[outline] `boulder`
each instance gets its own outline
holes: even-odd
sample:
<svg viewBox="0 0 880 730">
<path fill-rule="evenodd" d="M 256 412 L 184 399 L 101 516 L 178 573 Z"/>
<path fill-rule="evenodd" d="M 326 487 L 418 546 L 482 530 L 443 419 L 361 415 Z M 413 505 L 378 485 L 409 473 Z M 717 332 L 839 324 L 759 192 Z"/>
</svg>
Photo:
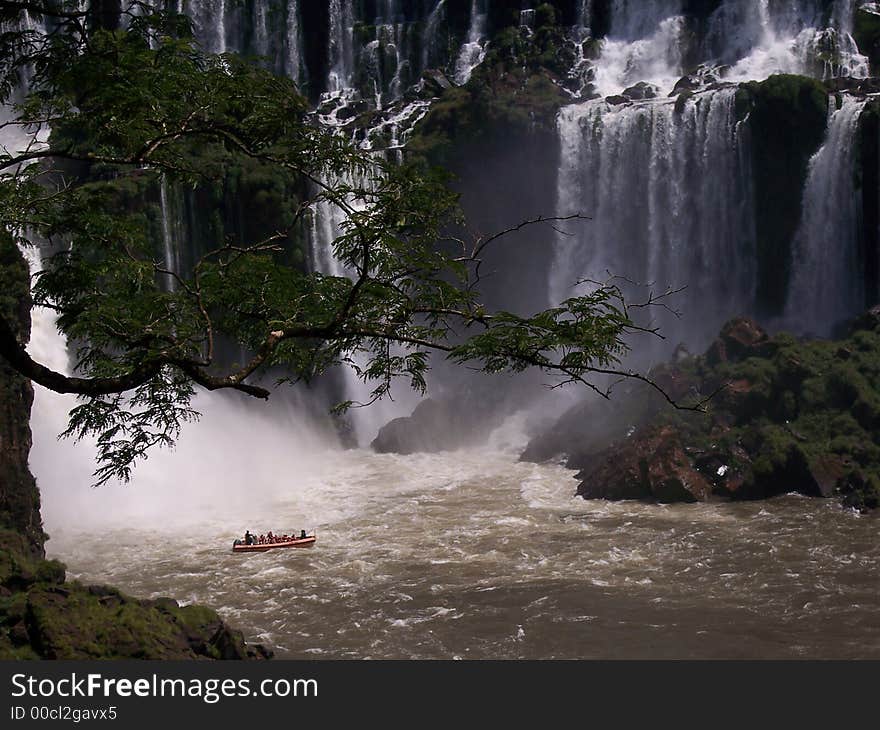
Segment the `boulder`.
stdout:
<svg viewBox="0 0 880 730">
<path fill-rule="evenodd" d="M 438 91 L 442 91 L 453 87 L 453 83 L 449 79 L 443 72 L 437 69 L 430 69 L 425 71 L 423 77 L 428 85 L 432 87 Z"/>
<path fill-rule="evenodd" d="M 769 338 L 765 330 L 752 319 L 744 317 L 738 317 L 726 323 L 723 327 L 718 338 L 712 344 L 706 353 L 706 361 L 711 367 L 723 362 L 736 362 L 754 355 L 762 354 L 762 345 L 768 342 Z"/>
<path fill-rule="evenodd" d="M 615 444 L 595 458 L 593 465 L 577 475 L 581 482 L 576 493 L 584 498 L 613 500 L 632 499 L 648 500 L 664 503 L 705 501 L 712 495 L 712 485 L 695 467 L 691 458 L 686 452 L 679 434 L 673 427 L 666 426 L 635 434 L 630 440 Z"/>
<path fill-rule="evenodd" d="M 490 401 L 479 403 L 473 399 L 462 397 L 439 400 L 427 398 L 416 407 L 410 416 L 394 419 L 381 428 L 377 436 L 371 443 L 371 448 L 379 453 L 409 454 L 422 452 L 431 453 L 455 450 L 478 443 L 487 437 L 498 419 Z"/>
<path fill-rule="evenodd" d="M 643 81 L 627 88 L 622 92 L 622 96 L 631 100 L 637 101 L 656 98 L 659 93 L 657 87 L 649 83 Z"/>
<path fill-rule="evenodd" d="M 605 98 L 606 103 L 613 106 L 617 106 L 631 103 L 631 101 L 628 97 L 621 95 L 612 95 Z"/>
<path fill-rule="evenodd" d="M 700 77 L 694 74 L 689 75 L 685 75 L 677 81 L 669 95 L 671 97 L 676 96 L 683 92 L 691 92 L 699 90 L 704 84 L 704 80 Z"/>
<path fill-rule="evenodd" d="M 808 460 L 808 470 L 810 478 L 810 483 L 805 485 L 807 493 L 812 496 L 831 497 L 836 493 L 848 470 L 848 466 L 840 456 L 833 454 L 823 454 Z"/>
</svg>

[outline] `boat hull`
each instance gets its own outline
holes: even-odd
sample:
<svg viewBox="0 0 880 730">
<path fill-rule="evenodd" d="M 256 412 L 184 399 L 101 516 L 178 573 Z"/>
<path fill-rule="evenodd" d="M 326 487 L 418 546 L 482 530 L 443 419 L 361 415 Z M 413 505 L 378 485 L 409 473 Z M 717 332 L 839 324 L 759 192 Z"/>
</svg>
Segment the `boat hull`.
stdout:
<svg viewBox="0 0 880 730">
<path fill-rule="evenodd" d="M 290 548 L 309 548 L 315 545 L 316 540 L 316 536 L 308 536 L 308 537 L 284 542 L 257 544 L 249 545 L 241 544 L 233 545 L 232 552 L 239 553 L 245 553 L 264 552 L 275 549 Z"/>
</svg>

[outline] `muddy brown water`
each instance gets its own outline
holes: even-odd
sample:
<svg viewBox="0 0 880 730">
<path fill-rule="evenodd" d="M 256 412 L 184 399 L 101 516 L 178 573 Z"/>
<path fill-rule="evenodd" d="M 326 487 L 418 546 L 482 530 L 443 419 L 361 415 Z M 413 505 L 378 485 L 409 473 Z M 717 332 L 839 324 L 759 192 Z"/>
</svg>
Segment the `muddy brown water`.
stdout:
<svg viewBox="0 0 880 730">
<path fill-rule="evenodd" d="M 173 520 L 157 518 L 86 527 L 55 520 L 48 552 L 66 561 L 72 578 L 113 584 L 139 597 L 166 596 L 211 605 L 255 642 L 267 643 L 281 658 L 880 658 L 880 518 L 846 511 L 835 502 L 791 495 L 763 502 L 661 506 L 636 503 L 587 502 L 575 497 L 573 473 L 560 466 L 520 464 L 508 450 L 477 450 L 438 455 L 390 456 L 358 451 L 337 453 L 332 461 L 301 482 L 235 504 L 228 512 L 211 508 Z M 231 542 L 243 530 L 288 530 L 317 529 L 316 548 L 232 555 Z"/>
</svg>

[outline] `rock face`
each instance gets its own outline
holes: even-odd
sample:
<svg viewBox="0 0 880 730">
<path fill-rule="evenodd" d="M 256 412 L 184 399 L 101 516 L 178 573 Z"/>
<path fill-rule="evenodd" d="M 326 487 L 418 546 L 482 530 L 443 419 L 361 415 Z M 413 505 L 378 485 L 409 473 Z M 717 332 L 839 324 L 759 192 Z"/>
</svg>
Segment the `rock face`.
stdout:
<svg viewBox="0 0 880 730">
<path fill-rule="evenodd" d="M 577 492 L 579 496 L 589 499 L 641 499 L 662 502 L 693 502 L 706 500 L 712 494 L 712 486 L 695 467 L 681 442 L 680 436 L 672 427 L 663 427 L 610 449 L 591 460 L 590 466 L 579 473 L 578 478 L 582 480 Z"/>
<path fill-rule="evenodd" d="M 490 427 L 485 413 L 478 408 L 469 407 L 458 399 L 452 400 L 437 400 L 429 398 L 421 402 L 409 417 L 403 417 L 392 420 L 381 429 L 371 444 L 372 449 L 379 453 L 409 454 L 422 452 L 433 453 L 459 449 L 486 439 Z"/>
<path fill-rule="evenodd" d="M 880 504 L 880 320 L 874 309 L 853 321 L 850 336 L 842 341 L 798 341 L 785 333 L 770 338 L 754 321 L 740 317 L 727 323 L 704 357 L 682 357 L 652 372 L 653 379 L 683 406 L 708 399 L 706 412 L 676 411 L 655 400 L 640 385 L 621 395 L 613 411 L 607 404 L 578 406 L 529 444 L 522 458 L 537 461 L 567 454 L 569 467 L 580 469 L 578 494 L 586 498 L 638 499 L 662 502 L 688 502 L 714 499 L 761 499 L 793 491 L 816 498 L 839 496 L 845 505 L 867 512 Z"/>
<path fill-rule="evenodd" d="M 751 132 L 751 158 L 755 188 L 756 253 L 757 271 L 756 299 L 762 315 L 770 316 L 779 315 L 784 307 L 791 265 L 791 244 L 801 215 L 802 193 L 810 159 L 822 143 L 826 129 L 828 101 L 826 90 L 820 82 L 801 76 L 778 74 L 760 82 L 749 82 L 740 85 L 735 97 L 739 119 L 748 115 Z"/>
<path fill-rule="evenodd" d="M 261 646 L 246 646 L 242 633 L 227 626 L 213 610 L 200 606 L 181 606 L 172 599 L 138 600 L 107 586 L 85 586 L 75 582 L 66 583 L 64 565 L 30 556 L 26 540 L 13 531 L 1 531 L 0 536 L 0 659 L 232 659 L 269 658 L 272 654 Z"/>
<path fill-rule="evenodd" d="M 0 528 L 7 528 L 25 536 L 28 552 L 43 557 L 46 536 L 42 528 L 39 491 L 28 467 L 28 459 L 32 441 L 29 419 L 33 397 L 33 389 L 29 380 L 19 375 L 0 357 Z M 3 237 L 0 241 L 0 312 L 17 330 L 20 342 L 28 342 L 30 335 L 30 298 L 28 286 L 28 267 L 20 252 L 9 238 Z"/>
<path fill-rule="evenodd" d="M 730 321 L 723 326 L 719 336 L 710 347 L 706 354 L 706 362 L 711 366 L 724 362 L 735 362 L 753 355 L 761 355 L 761 348 L 769 339 L 765 331 L 753 320 L 741 317 Z"/>
<path fill-rule="evenodd" d="M 67 583 L 64 565 L 54 560 L 45 560 L 44 543 L 47 538 L 42 528 L 39 491 L 27 463 L 32 441 L 29 423 L 33 392 L 30 382 L 16 373 L 0 357 L 0 659 L 230 659 L 269 658 L 272 654 L 261 646 L 246 646 L 242 633 L 227 626 L 213 610 L 196 605 L 180 607 L 174 599 L 140 600 L 125 595 L 114 588 Z M 6 237 L 0 240 L 0 313 L 17 326 L 20 340 L 27 343 L 30 332 L 30 305 L 28 267 L 17 247 Z"/>
</svg>

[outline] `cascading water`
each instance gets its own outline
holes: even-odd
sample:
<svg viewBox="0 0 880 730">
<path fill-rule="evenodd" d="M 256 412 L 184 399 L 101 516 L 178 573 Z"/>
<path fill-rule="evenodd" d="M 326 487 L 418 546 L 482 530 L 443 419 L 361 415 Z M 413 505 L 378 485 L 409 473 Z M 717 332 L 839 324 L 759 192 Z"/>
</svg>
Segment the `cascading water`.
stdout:
<svg viewBox="0 0 880 730">
<path fill-rule="evenodd" d="M 474 70 L 484 59 L 486 51 L 486 33 L 487 15 L 486 0 L 472 0 L 470 15 L 470 23 L 466 43 L 461 47 L 455 68 L 455 79 L 458 84 L 466 84 Z"/>
<path fill-rule="evenodd" d="M 551 275 L 550 299 L 557 302 L 571 295 L 574 280 L 605 281 L 610 273 L 650 285 L 655 294 L 684 286 L 688 288 L 675 304 L 698 317 L 686 317 L 681 321 L 690 336 L 710 337 L 720 320 L 749 302 L 749 269 L 751 240 L 748 187 L 739 123 L 734 114 L 735 87 L 696 95 L 681 106 L 670 99 L 625 107 L 613 107 L 599 100 L 565 108 L 557 118 L 562 154 L 558 182 L 558 211 L 561 216 L 580 211 L 593 219 L 576 229 L 576 235 L 560 235 Z M 674 320 L 665 331 L 674 344 L 683 333 Z"/>
<path fill-rule="evenodd" d="M 792 328 L 825 336 L 831 326 L 859 311 L 865 303 L 863 267 L 860 254 L 858 225 L 860 217 L 859 197 L 855 189 L 855 148 L 860 116 L 867 100 L 844 96 L 839 109 L 832 98 L 826 140 L 811 160 L 803 197 L 802 218 L 793 244 L 793 269 L 786 314 Z"/>
<path fill-rule="evenodd" d="M 697 55 L 702 63 L 719 77 L 729 81 L 761 80 L 774 73 L 798 73 L 826 78 L 842 76 L 865 77 L 869 71 L 866 58 L 860 54 L 852 36 L 852 0 L 834 2 L 829 12 L 827 5 L 816 0 L 798 0 L 782 3 L 765 0 L 724 0 L 707 20 L 705 37 L 700 41 L 691 19 L 685 16 L 682 0 L 655 0 L 637 3 L 630 0 L 615 0 L 610 7 L 610 27 L 594 69 L 593 89 L 604 96 L 617 93 L 637 81 L 647 81 L 668 92 L 685 71 L 685 59 Z"/>
<path fill-rule="evenodd" d="M 695 48 L 702 64 L 693 83 L 699 88 L 716 89 L 673 103 L 635 96 L 616 108 L 600 100 L 562 109 L 557 120 L 562 162 L 558 174 L 558 215 L 580 212 L 594 218 L 572 237 L 561 236 L 548 288 L 552 302 L 571 293 L 571 282 L 581 279 L 605 280 L 605 271 L 654 284 L 655 290 L 687 286 L 676 300 L 685 314 L 700 311 L 700 323 L 670 319 L 665 330 L 675 343 L 684 326 L 691 344 L 702 344 L 732 312 L 754 312 L 755 223 L 748 143 L 748 119 L 737 123 L 734 112 L 735 90 L 711 84 L 765 79 L 772 74 L 786 72 L 825 78 L 843 76 L 862 78 L 868 75 L 868 64 L 852 39 L 853 3 L 806 0 L 787 2 L 724 0 L 707 19 L 705 37 L 694 47 L 693 20 L 683 14 L 683 3 L 672 0 L 638 3 L 621 0 L 610 4 L 609 30 L 592 72 L 592 91 L 603 96 L 620 93 L 628 86 L 644 80 L 656 88 L 644 96 L 664 96 L 683 73 L 685 58 L 694 59 Z M 865 303 L 858 263 L 859 206 L 853 182 L 853 138 L 865 101 L 850 98 L 830 118 L 827 142 L 813 159 L 804 195 L 804 219 L 796 239 L 795 268 L 790 299 L 792 311 L 811 311 L 813 325 L 795 321 L 789 326 L 826 332 L 835 319 L 854 314 Z M 825 263 L 833 276 L 832 307 L 810 296 Z M 830 263 L 830 241 L 838 241 L 833 250 L 843 253 Z"/>
<path fill-rule="evenodd" d="M 773 73 L 797 73 L 827 78 L 840 76 L 863 77 L 868 75 L 867 59 L 860 54 L 852 36 L 852 0 L 839 0 L 833 3 L 829 14 L 826 5 L 815 0 L 800 0 L 788 3 L 777 3 L 766 0 L 754 0 L 750 3 L 725 0 L 710 18 L 704 53 L 706 57 L 731 67 L 724 77 L 733 80 L 763 79 Z"/>
<path fill-rule="evenodd" d="M 352 80 L 354 59 L 353 42 L 353 27 L 354 21 L 352 5 L 352 0 L 330 0 L 329 14 L 328 66 L 330 70 L 327 82 L 327 91 L 332 94 L 337 94 L 352 86 Z"/>
<path fill-rule="evenodd" d="M 167 272 L 172 272 L 165 275 L 166 285 L 169 291 L 175 291 L 177 287 L 177 281 L 172 273 L 180 273 L 180 251 L 181 243 L 178 229 L 179 217 L 171 202 L 169 190 L 170 186 L 164 174 L 160 180 L 160 207 L 164 266 Z"/>
<path fill-rule="evenodd" d="M 196 35 L 207 51 L 213 53 L 224 53 L 227 49 L 227 0 L 190 0 L 190 2 L 182 3 L 182 9 L 189 14 L 192 19 Z"/>
<path fill-rule="evenodd" d="M 433 61 L 434 62 L 440 59 L 440 49 L 438 47 L 438 32 L 445 15 L 446 7 L 446 0 L 439 0 L 426 21 L 422 39 L 423 54 L 422 55 L 422 66 L 427 69 Z"/>
<path fill-rule="evenodd" d="M 303 61 L 302 56 L 302 32 L 300 20 L 298 0 L 289 0 L 287 8 L 283 66 L 285 74 L 296 82 L 302 82 Z"/>
</svg>

